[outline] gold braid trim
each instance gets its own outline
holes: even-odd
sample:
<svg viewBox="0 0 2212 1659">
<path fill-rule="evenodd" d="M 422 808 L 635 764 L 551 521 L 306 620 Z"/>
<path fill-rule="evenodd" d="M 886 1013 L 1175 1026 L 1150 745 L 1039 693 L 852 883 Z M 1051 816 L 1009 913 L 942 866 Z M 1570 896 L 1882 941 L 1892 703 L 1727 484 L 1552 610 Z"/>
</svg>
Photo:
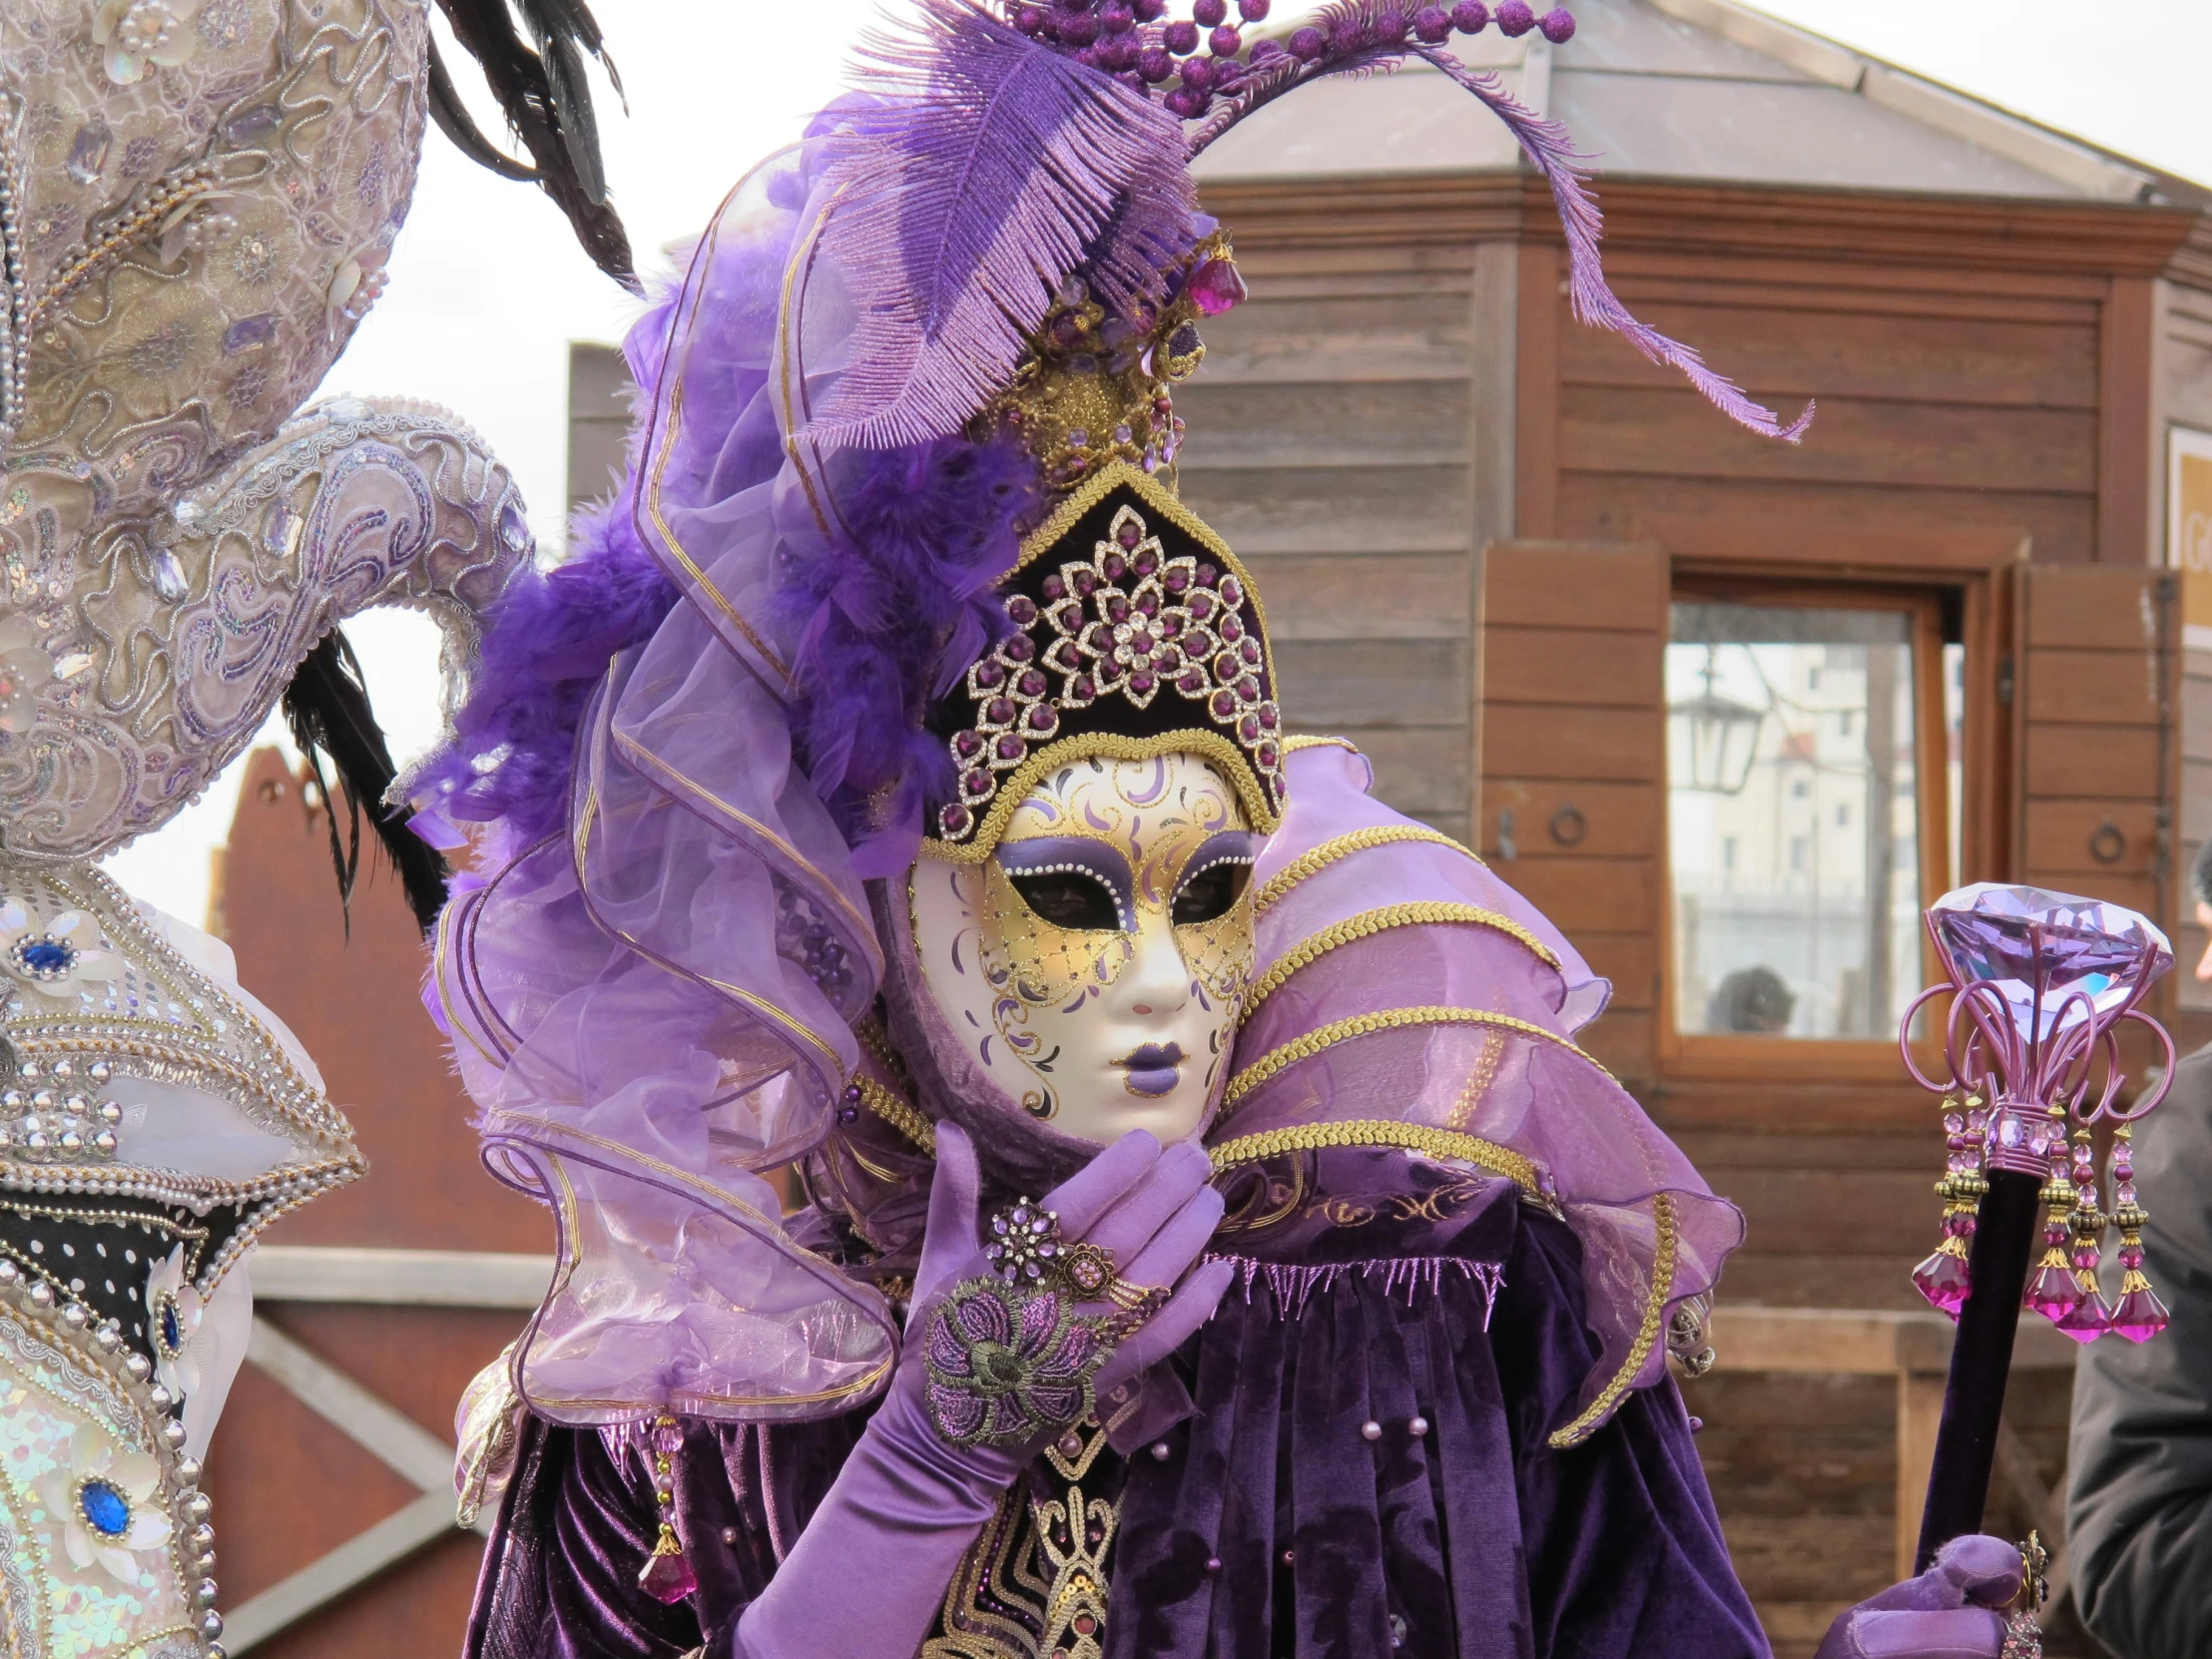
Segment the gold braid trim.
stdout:
<svg viewBox="0 0 2212 1659">
<path fill-rule="evenodd" d="M 855 1072 L 849 1081 L 858 1089 L 861 1103 L 917 1148 L 933 1157 L 935 1152 L 934 1126 L 926 1116 L 871 1077 Z"/>
<path fill-rule="evenodd" d="M 1562 1449 L 1580 1443 L 1591 1435 L 1630 1388 L 1657 1342 L 1676 1267 L 1678 1244 L 1672 1194 L 1654 1193 L 1651 1203 L 1657 1234 L 1657 1249 L 1653 1266 L 1651 1288 L 1637 1336 L 1619 1371 L 1579 1416 L 1547 1437 L 1550 1447 Z"/>
<path fill-rule="evenodd" d="M 1263 912 L 1295 886 L 1330 865 L 1356 852 L 1394 842 L 1430 842 L 1453 848 L 1480 863 L 1481 859 L 1471 849 L 1439 831 L 1422 827 L 1407 825 L 1399 826 L 1374 826 L 1338 836 L 1314 846 L 1271 878 L 1260 889 L 1255 898 L 1255 912 Z"/>
<path fill-rule="evenodd" d="M 1471 1024 L 1502 1028 L 1555 1044 L 1598 1067 L 1598 1062 L 1570 1040 L 1532 1023 L 1493 1011 L 1447 1006 L 1419 1006 L 1352 1016 L 1320 1027 L 1269 1052 L 1231 1078 L 1224 1093 L 1224 1110 L 1233 1109 L 1256 1089 L 1291 1066 L 1309 1058 L 1342 1041 L 1385 1030 L 1424 1025 Z"/>
<path fill-rule="evenodd" d="M 1267 971 L 1250 992 L 1245 1016 L 1296 973 L 1334 949 L 1397 926 L 1461 923 L 1489 927 L 1514 939 L 1551 968 L 1560 966 L 1555 955 L 1526 928 L 1497 912 L 1466 904 L 1435 901 L 1418 901 L 1380 907 L 1360 912 L 1304 939 Z"/>
<path fill-rule="evenodd" d="M 1290 1152 L 1346 1147 L 1385 1147 L 1412 1151 L 1428 1157 L 1466 1162 L 1510 1179 L 1532 1196 L 1541 1196 L 1540 1173 L 1533 1161 L 1495 1142 L 1433 1126 L 1390 1120 L 1352 1120 L 1291 1127 L 1239 1137 L 1208 1149 L 1216 1172 Z"/>
</svg>

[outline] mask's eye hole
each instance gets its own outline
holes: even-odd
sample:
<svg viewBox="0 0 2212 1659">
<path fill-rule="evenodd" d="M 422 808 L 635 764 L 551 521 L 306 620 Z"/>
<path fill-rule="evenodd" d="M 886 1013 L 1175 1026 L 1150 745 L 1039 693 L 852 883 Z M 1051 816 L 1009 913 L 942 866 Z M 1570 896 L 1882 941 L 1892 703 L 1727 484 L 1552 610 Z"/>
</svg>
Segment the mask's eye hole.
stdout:
<svg viewBox="0 0 2212 1659">
<path fill-rule="evenodd" d="M 1173 922 L 1178 925 L 1208 922 L 1226 914 L 1242 894 L 1248 882 L 1252 865 L 1247 863 L 1223 861 L 1213 864 L 1186 880 L 1176 894 L 1171 913 Z"/>
<path fill-rule="evenodd" d="M 1098 877 L 1083 872 L 1054 871 L 1009 875 L 1009 880 L 1033 913 L 1050 924 L 1070 930 L 1121 930 L 1122 922 L 1112 893 Z"/>
</svg>

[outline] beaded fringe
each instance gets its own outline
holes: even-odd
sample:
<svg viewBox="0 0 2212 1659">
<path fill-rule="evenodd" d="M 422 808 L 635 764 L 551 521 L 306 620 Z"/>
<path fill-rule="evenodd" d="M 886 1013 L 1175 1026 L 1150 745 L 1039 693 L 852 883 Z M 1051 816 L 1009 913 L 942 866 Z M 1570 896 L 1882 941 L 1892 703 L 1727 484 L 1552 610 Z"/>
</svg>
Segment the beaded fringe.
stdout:
<svg viewBox="0 0 2212 1659">
<path fill-rule="evenodd" d="M 1403 1289 L 1409 1306 L 1421 1290 L 1435 1295 L 1449 1271 L 1479 1286 L 1484 1296 L 1483 1327 L 1486 1331 L 1503 1278 L 1502 1264 L 1445 1256 L 1374 1259 L 1358 1262 L 1318 1264 L 1277 1263 L 1234 1254 L 1208 1253 L 1205 1262 L 1228 1262 L 1238 1271 L 1247 1305 L 1251 1305 L 1255 1284 L 1264 1281 L 1272 1293 L 1280 1316 L 1299 1318 L 1315 1291 L 1328 1292 L 1340 1278 L 1355 1276 L 1371 1280 L 1381 1277 L 1385 1297 Z"/>
</svg>

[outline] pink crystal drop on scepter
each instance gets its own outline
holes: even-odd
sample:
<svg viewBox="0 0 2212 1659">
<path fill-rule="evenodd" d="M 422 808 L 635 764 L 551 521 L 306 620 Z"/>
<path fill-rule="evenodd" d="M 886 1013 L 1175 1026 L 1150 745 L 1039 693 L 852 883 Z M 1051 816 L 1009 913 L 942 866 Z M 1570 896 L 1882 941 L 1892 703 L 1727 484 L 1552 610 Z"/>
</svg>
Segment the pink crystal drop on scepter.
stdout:
<svg viewBox="0 0 2212 1659">
<path fill-rule="evenodd" d="M 2121 1294 L 2108 1319 L 2107 1329 L 2131 1342 L 2142 1344 L 2166 1330 L 2170 1315 L 2143 1272 L 2144 1252 L 2139 1232 L 2149 1218 L 2138 1202 L 2133 1178 L 2130 1128 L 2124 1123 L 2115 1131 L 2112 1158 L 2114 1208 L 2110 1222 L 2121 1231 L 2121 1246 L 2117 1256 L 2123 1272 Z"/>
</svg>

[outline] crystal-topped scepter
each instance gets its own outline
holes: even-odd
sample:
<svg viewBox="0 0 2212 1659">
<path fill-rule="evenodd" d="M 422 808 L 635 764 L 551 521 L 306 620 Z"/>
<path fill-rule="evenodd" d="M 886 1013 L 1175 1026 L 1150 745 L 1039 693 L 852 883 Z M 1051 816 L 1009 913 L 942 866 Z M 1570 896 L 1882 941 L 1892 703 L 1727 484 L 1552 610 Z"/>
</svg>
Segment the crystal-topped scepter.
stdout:
<svg viewBox="0 0 2212 1659">
<path fill-rule="evenodd" d="M 1948 977 L 1918 996 L 1907 1012 L 1900 1040 L 1907 1067 L 1918 1084 L 1941 1096 L 1949 1159 L 1936 1193 L 1944 1200 L 1943 1242 L 1913 1274 L 1924 1295 L 1957 1324 L 1919 1545 L 1919 1568 L 1925 1571 L 1944 1541 L 1980 1529 L 2019 1315 L 2025 1306 L 2080 1343 L 2110 1334 L 2141 1343 L 2164 1329 L 2168 1315 L 2143 1273 L 2142 1227 L 2131 1162 L 2130 1127 L 2164 1098 L 2175 1057 L 2171 1037 L 2140 1003 L 2173 961 L 2168 939 L 2148 918 L 2115 905 L 2030 887 L 1978 882 L 1947 893 L 1927 911 L 1927 924 Z M 2163 1050 L 2160 1079 L 2123 1109 L 2118 1032 L 2130 1022 L 2147 1026 Z M 1912 1049 L 1914 1021 L 1926 1004 L 1952 997 L 1944 1035 L 1942 1081 L 1923 1074 Z M 2120 1295 L 2108 1307 L 2096 1276 L 2106 1228 L 2119 1231 Z M 2091 1134 L 2099 1122 L 2110 1125 L 2109 1210 L 2102 1208 Z M 2039 1212 L 2042 1254 L 2035 1260 Z"/>
</svg>

